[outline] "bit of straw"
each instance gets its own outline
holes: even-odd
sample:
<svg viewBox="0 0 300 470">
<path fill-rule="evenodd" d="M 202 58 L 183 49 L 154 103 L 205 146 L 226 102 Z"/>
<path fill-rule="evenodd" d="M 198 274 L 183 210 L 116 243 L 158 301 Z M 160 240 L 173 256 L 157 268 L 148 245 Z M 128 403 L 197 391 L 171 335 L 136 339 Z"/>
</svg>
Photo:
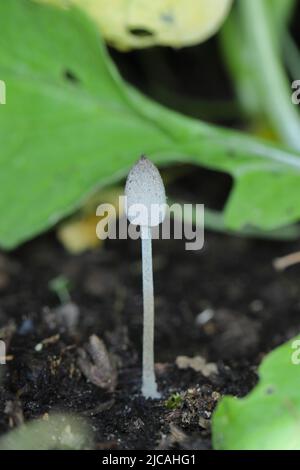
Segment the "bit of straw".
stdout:
<svg viewBox="0 0 300 470">
<path fill-rule="evenodd" d="M 275 259 L 273 263 L 274 268 L 278 271 L 283 271 L 288 268 L 297 264 L 300 263 L 300 252 L 296 252 L 289 255 Z"/>
</svg>

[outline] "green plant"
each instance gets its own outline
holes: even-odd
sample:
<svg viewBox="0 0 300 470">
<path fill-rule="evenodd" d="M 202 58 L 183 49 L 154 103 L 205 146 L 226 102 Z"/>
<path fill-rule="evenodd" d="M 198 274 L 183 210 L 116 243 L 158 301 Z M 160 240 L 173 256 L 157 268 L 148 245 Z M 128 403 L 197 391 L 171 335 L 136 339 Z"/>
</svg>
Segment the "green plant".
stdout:
<svg viewBox="0 0 300 470">
<path fill-rule="evenodd" d="M 70 295 L 69 291 L 70 287 L 70 281 L 65 276 L 61 275 L 49 281 L 49 289 L 57 295 L 59 299 L 62 304 L 68 303 L 70 300 Z"/>
<path fill-rule="evenodd" d="M 0 168 L 1 199 L 0 244 L 2 248 L 10 249 L 44 231 L 80 207 L 89 196 L 101 188 L 121 179 L 133 163 L 135 156 L 145 152 L 156 164 L 167 165 L 178 162 L 192 163 L 218 171 L 226 172 L 234 178 L 234 184 L 221 217 L 224 229 L 238 231 L 250 228 L 254 234 L 257 228 L 267 235 L 268 231 L 284 227 L 299 220 L 300 216 L 299 198 L 300 194 L 300 159 L 297 151 L 251 137 L 236 131 L 219 128 L 168 110 L 142 95 L 123 81 L 109 58 L 96 26 L 74 7 L 67 11 L 22 0 L 0 1 L 0 75 L 7 85 L 8 103 L 0 108 L 0 139 L 1 143 Z"/>
<path fill-rule="evenodd" d="M 182 396 L 177 392 L 173 394 L 166 400 L 165 405 L 168 409 L 173 410 L 180 408 L 181 405 L 183 401 Z"/>
</svg>

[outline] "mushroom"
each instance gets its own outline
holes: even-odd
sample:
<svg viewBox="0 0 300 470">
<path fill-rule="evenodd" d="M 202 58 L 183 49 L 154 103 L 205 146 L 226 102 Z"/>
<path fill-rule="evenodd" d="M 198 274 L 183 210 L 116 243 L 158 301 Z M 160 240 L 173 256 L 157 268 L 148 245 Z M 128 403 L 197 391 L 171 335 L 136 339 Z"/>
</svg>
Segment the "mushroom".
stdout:
<svg viewBox="0 0 300 470">
<path fill-rule="evenodd" d="M 128 220 L 131 224 L 140 226 L 140 232 L 142 248 L 143 302 L 144 315 L 143 344 L 143 367 L 142 390 L 143 395 L 147 398 L 159 398 L 160 395 L 157 390 L 154 367 L 154 301 L 153 278 L 152 251 L 152 228 L 162 223 L 165 217 L 166 207 L 166 200 L 164 184 L 157 168 L 150 160 L 143 156 L 132 168 L 127 178 L 125 190 L 125 209 Z"/>
</svg>

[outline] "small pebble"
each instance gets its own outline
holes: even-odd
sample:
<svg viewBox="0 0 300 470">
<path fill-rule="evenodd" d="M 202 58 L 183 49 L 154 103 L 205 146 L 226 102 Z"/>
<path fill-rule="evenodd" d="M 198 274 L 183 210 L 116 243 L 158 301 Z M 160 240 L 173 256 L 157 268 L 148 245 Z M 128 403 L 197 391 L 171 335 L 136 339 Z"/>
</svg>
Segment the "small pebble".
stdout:
<svg viewBox="0 0 300 470">
<path fill-rule="evenodd" d="M 264 306 L 262 301 L 258 299 L 256 299 L 250 303 L 250 308 L 253 313 L 257 313 L 263 310 Z"/>
<path fill-rule="evenodd" d="M 18 331 L 18 334 L 22 335 L 26 335 L 32 332 L 34 328 L 33 321 L 29 318 L 25 319 L 24 319 Z"/>
<path fill-rule="evenodd" d="M 209 322 L 209 321 L 213 319 L 215 313 L 214 312 L 212 309 L 207 309 L 202 312 L 198 314 L 195 321 L 197 326 L 202 326 Z"/>
</svg>

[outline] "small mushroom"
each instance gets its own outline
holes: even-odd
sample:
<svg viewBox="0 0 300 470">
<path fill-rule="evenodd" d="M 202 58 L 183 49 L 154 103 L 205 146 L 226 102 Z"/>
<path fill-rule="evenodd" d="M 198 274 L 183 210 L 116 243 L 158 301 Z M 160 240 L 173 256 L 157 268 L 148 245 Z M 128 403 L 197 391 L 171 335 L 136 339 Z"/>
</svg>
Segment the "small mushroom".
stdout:
<svg viewBox="0 0 300 470">
<path fill-rule="evenodd" d="M 130 223 L 140 226 L 140 230 L 142 249 L 143 302 L 144 314 L 143 345 L 143 368 L 142 391 L 143 395 L 147 398 L 159 398 L 160 395 L 157 390 L 154 368 L 154 301 L 153 278 L 152 251 L 152 237 L 151 228 L 160 224 L 164 220 L 166 208 L 166 200 L 164 184 L 157 168 L 150 160 L 143 156 L 131 170 L 128 176 L 125 189 L 125 198 L 126 196 L 125 208 L 127 217 Z"/>
</svg>

